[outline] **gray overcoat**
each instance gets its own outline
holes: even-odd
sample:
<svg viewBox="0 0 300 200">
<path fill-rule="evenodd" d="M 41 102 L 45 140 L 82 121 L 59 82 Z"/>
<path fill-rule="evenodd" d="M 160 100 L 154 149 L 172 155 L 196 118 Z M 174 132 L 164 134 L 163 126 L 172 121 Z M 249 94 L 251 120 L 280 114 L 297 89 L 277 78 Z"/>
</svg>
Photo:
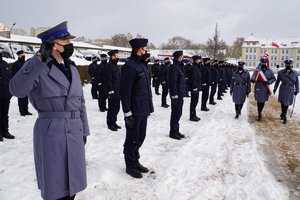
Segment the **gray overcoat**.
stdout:
<svg viewBox="0 0 300 200">
<path fill-rule="evenodd" d="M 280 86 L 279 91 L 278 101 L 285 106 L 289 106 L 293 104 L 294 96 L 294 92 L 299 93 L 299 84 L 298 75 L 296 71 L 292 70 L 291 69 L 289 73 L 287 70 L 284 69 L 278 72 L 278 76 L 274 87 L 274 91 L 276 91 L 278 87 L 280 82 L 282 82 Z"/>
<path fill-rule="evenodd" d="M 69 195 L 72 195 L 86 188 L 87 184 L 86 177 L 86 171 L 85 152 L 83 140 L 83 136 L 89 135 L 89 130 L 83 93 L 79 74 L 75 66 L 71 65 L 72 82 L 70 83 L 64 74 L 53 64 L 47 64 L 40 61 L 36 55 L 29 60 L 23 66 L 10 82 L 10 90 L 13 95 L 21 98 L 28 95 L 31 103 L 39 114 L 34 127 L 34 156 L 38 187 L 41 191 L 42 198 L 49 200 L 56 199 Z"/>
<path fill-rule="evenodd" d="M 249 94 L 251 91 L 250 75 L 248 71 L 244 70 L 243 71 L 240 75 L 239 71 L 234 72 L 232 78 L 230 86 L 230 91 L 232 91 L 232 98 L 234 103 L 237 104 L 244 104 L 246 97 L 247 93 Z"/>
<path fill-rule="evenodd" d="M 254 91 L 255 100 L 260 103 L 264 103 L 264 102 L 268 101 L 270 93 L 269 95 L 268 92 L 264 84 L 258 80 L 255 84 Z M 265 72 L 262 71 L 267 79 L 268 81 L 268 85 L 270 85 L 276 81 L 276 79 L 272 70 L 268 68 Z M 255 71 L 252 75 L 251 80 L 254 81 L 256 80 L 257 75 L 258 71 Z"/>
</svg>

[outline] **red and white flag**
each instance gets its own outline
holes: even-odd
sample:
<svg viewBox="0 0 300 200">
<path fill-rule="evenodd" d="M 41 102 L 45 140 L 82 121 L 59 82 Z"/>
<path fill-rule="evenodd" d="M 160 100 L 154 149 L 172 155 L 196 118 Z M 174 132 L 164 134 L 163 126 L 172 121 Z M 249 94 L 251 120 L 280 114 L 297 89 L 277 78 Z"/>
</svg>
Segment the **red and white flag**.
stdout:
<svg viewBox="0 0 300 200">
<path fill-rule="evenodd" d="M 276 48 L 280 48 L 280 46 L 276 43 L 274 42 L 273 41 L 271 45 Z"/>
<path fill-rule="evenodd" d="M 266 77 L 262 71 L 259 71 L 257 70 L 258 75 L 257 73 L 257 79 L 259 79 L 265 87 L 266 88 L 269 95 L 271 94 L 271 90 L 268 84 L 267 85 L 267 81 L 268 81 Z"/>
</svg>

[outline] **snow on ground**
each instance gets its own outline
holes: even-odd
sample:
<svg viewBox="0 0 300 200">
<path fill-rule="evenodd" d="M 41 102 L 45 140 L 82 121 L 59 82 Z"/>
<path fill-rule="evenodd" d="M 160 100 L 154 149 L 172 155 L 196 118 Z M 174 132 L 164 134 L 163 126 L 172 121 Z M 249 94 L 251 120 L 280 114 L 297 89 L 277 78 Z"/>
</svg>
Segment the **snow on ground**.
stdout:
<svg viewBox="0 0 300 200">
<path fill-rule="evenodd" d="M 98 112 L 97 101 L 91 99 L 90 85 L 84 87 L 87 105 L 87 109 L 91 134 L 88 138 L 86 149 L 88 180 L 88 185 L 87 189 L 78 194 L 76 200 L 97 200 L 118 199 L 168 200 L 172 199 L 181 200 L 221 200 L 225 199 L 236 200 L 284 200 L 288 199 L 289 192 L 286 186 L 276 180 L 268 170 L 263 160 L 257 149 L 255 132 L 247 120 L 247 108 L 245 104 L 240 120 L 234 120 L 234 107 L 230 96 L 226 94 L 223 101 L 217 101 L 217 106 L 209 106 L 210 112 L 198 112 L 198 116 L 202 118 L 200 122 L 189 122 L 189 98 L 185 99 L 183 115 L 180 124 L 182 133 L 188 137 L 179 141 L 168 138 L 169 127 L 170 109 L 160 108 L 160 96 L 153 95 L 155 111 L 148 119 L 147 137 L 140 151 L 141 155 L 141 163 L 155 171 L 155 174 L 145 174 L 143 179 L 134 179 L 126 174 L 122 151 L 125 137 L 125 131 L 122 111 L 118 117 L 118 122 L 123 128 L 117 132 L 109 131 L 106 126 L 106 113 Z M 38 113 L 25 118 L 18 115 L 17 99 L 13 98 L 11 103 L 10 116 L 10 132 L 16 136 L 15 140 L 6 140 L 0 144 L 0 200 L 40 199 L 40 194 L 37 188 L 33 159 L 32 128 Z M 299 105 L 296 113 L 300 113 Z M 33 111 L 32 106 L 29 111 Z"/>
</svg>

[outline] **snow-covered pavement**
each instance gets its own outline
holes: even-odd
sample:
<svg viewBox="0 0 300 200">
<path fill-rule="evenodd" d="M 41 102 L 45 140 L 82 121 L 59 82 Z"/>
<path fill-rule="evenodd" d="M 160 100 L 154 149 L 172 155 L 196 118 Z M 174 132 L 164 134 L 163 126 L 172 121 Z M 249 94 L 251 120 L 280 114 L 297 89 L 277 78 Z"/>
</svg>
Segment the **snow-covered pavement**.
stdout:
<svg viewBox="0 0 300 200">
<path fill-rule="evenodd" d="M 217 106 L 209 106 L 210 112 L 200 112 L 197 107 L 198 116 L 202 119 L 198 122 L 189 122 L 189 98 L 185 99 L 183 115 L 181 121 L 181 132 L 188 137 L 179 141 L 168 138 L 169 127 L 170 109 L 160 107 L 160 96 L 153 95 L 155 111 L 148 119 L 147 137 L 141 149 L 141 163 L 155 171 L 155 174 L 146 174 L 143 179 L 134 179 L 126 174 L 122 151 L 125 137 L 125 131 L 122 111 L 118 117 L 118 123 L 123 128 L 117 132 L 112 132 L 106 128 L 106 113 L 99 113 L 96 100 L 92 100 L 90 92 L 90 85 L 86 85 L 84 89 L 87 105 L 87 109 L 91 133 L 86 146 L 86 150 L 88 177 L 88 188 L 77 195 L 76 200 L 112 200 L 117 199 L 124 200 L 129 199 L 134 200 L 138 199 L 149 200 L 221 200 L 225 199 L 234 200 L 288 200 L 289 189 L 282 183 L 277 181 L 269 171 L 257 149 L 255 131 L 248 122 L 247 111 L 247 104 L 243 109 L 240 120 L 234 120 L 234 107 L 230 96 L 226 94 L 223 101 L 217 101 Z M 10 132 L 16 136 L 15 140 L 0 142 L 0 200 L 41 199 L 37 186 L 33 161 L 32 138 L 32 128 L 37 115 L 26 117 L 19 117 L 16 98 L 12 98 L 10 114 Z"/>
</svg>

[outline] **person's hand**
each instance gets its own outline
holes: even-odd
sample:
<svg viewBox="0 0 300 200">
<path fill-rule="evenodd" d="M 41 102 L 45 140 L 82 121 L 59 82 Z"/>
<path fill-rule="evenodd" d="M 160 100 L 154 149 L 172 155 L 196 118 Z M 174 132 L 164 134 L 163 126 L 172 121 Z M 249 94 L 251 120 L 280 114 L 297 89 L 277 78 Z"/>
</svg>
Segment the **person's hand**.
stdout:
<svg viewBox="0 0 300 200">
<path fill-rule="evenodd" d="M 124 121 L 125 119 L 125 123 L 126 127 L 130 128 L 130 129 L 134 128 L 134 125 L 135 121 L 132 115 L 131 116 L 125 117 Z"/>
<path fill-rule="evenodd" d="M 83 136 L 83 140 L 84 144 L 85 145 L 87 141 L 87 136 Z"/>
<path fill-rule="evenodd" d="M 275 95 L 276 91 L 277 90 L 273 90 L 273 94 Z"/>
<path fill-rule="evenodd" d="M 249 97 L 249 92 L 246 92 L 246 96 Z"/>
<path fill-rule="evenodd" d="M 38 52 L 38 56 L 39 55 L 41 56 L 41 60 L 44 62 L 51 56 L 52 52 L 52 43 L 48 42 L 44 42 L 46 41 L 42 42 L 42 43 Z"/>
<path fill-rule="evenodd" d="M 295 97 L 298 93 L 299 92 L 294 92 Z"/>
</svg>

